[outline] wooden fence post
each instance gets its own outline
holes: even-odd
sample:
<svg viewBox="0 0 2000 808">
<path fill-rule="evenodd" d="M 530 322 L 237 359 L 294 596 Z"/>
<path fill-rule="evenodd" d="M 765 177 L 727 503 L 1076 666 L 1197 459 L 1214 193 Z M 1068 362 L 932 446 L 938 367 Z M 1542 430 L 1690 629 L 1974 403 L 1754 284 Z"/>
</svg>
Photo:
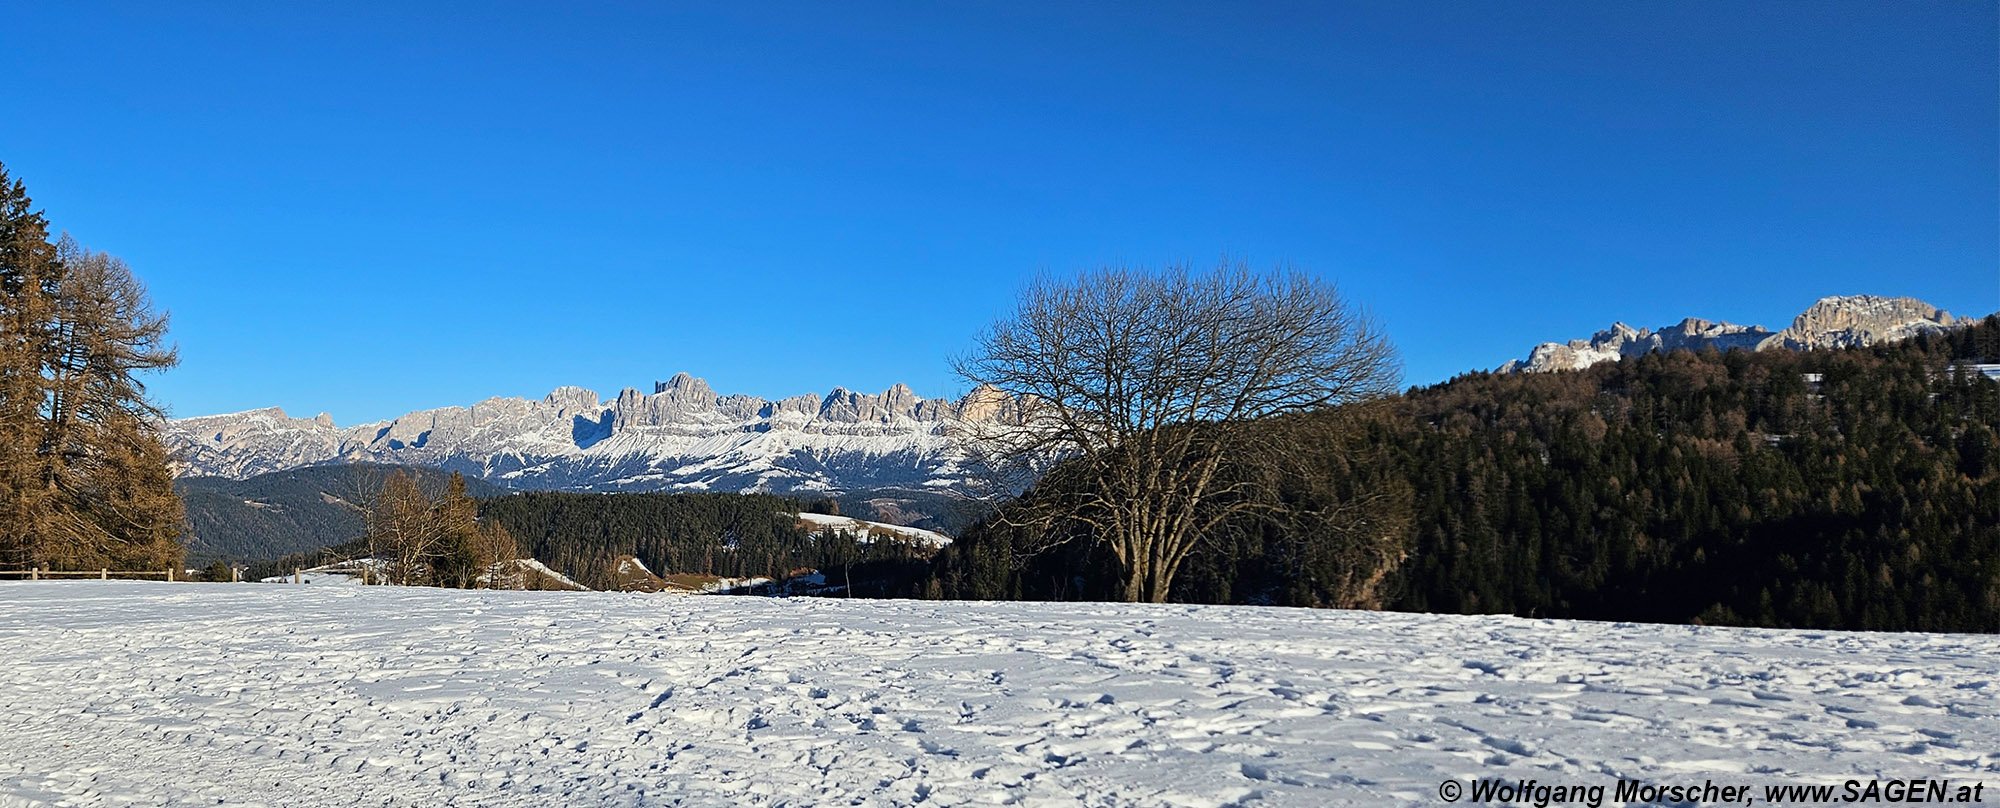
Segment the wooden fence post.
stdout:
<svg viewBox="0 0 2000 808">
<path fill-rule="evenodd" d="M 298 584 L 302 583 L 302 571 L 298 568 L 295 567 L 293 583 Z"/>
<path fill-rule="evenodd" d="M 166 582 L 174 582 L 175 579 L 173 570 L 170 566 L 166 571 Z"/>
<path fill-rule="evenodd" d="M 30 580 L 39 580 L 40 576 L 40 570 L 39 566 L 32 566 L 30 572 L 31 572 L 31 576 Z"/>
<path fill-rule="evenodd" d="M 101 568 L 100 573 L 100 580 L 108 580 L 108 568 Z"/>
</svg>

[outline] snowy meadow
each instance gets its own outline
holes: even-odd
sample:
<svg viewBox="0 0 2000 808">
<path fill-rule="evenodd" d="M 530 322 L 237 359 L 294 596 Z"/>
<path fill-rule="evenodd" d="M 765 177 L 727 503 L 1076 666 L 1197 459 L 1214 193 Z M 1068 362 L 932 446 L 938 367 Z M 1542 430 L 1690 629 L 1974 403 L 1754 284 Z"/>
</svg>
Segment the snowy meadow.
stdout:
<svg viewBox="0 0 2000 808">
<path fill-rule="evenodd" d="M 1219 805 L 1440 804 L 1440 782 L 1493 776 L 1596 786 L 1625 778 L 1656 782 L 1803 783 L 1875 778 L 2000 779 L 2000 637 L 1779 631 L 1238 607 L 776 599 L 280 585 L 203 585 L 89 581 L 0 585 L 0 804 L 451 805 Z"/>
</svg>

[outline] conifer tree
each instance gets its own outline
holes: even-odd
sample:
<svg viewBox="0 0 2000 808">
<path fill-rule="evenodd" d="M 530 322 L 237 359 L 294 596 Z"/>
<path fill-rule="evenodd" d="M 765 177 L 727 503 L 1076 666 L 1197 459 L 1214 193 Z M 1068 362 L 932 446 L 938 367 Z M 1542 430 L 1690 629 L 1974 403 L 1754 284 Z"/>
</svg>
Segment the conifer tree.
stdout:
<svg viewBox="0 0 2000 808">
<path fill-rule="evenodd" d="M 4 166 L 0 164 L 0 563 L 16 569 L 40 564 L 46 556 L 45 529 L 48 519 L 47 486 L 42 482 L 35 451 L 40 443 L 40 416 L 45 387 L 42 371 L 48 347 L 46 331 L 53 309 L 52 299 L 57 273 L 55 252 L 43 213 L 35 210 L 22 182 L 9 178 Z"/>
<path fill-rule="evenodd" d="M 170 461 L 156 434 L 163 414 L 149 400 L 135 374 L 172 367 L 178 359 L 166 341 L 167 317 L 154 311 L 142 285 L 120 259 L 83 249 L 67 238 L 51 244 L 45 217 L 34 209 L 23 185 L 0 166 L 0 564 L 11 566 L 123 567 L 154 568 L 181 562 L 182 505 L 173 490 Z"/>
<path fill-rule="evenodd" d="M 470 589 L 484 564 L 480 557 L 479 526 L 477 519 L 477 503 L 467 494 L 465 480 L 460 472 L 452 472 L 446 491 L 436 505 L 438 538 L 434 555 L 434 584 Z"/>
</svg>

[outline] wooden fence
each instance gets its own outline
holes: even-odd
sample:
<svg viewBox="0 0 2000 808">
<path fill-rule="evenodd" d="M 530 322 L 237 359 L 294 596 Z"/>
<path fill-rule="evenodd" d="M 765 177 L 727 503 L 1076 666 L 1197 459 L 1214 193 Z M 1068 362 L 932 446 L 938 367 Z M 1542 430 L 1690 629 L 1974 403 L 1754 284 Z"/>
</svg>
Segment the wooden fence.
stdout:
<svg viewBox="0 0 2000 808">
<path fill-rule="evenodd" d="M 187 578 L 184 574 L 178 574 L 171 568 L 163 570 L 117 570 L 101 569 L 96 571 L 80 570 L 53 570 L 36 568 L 27 570 L 0 570 L 0 577 L 10 576 L 32 580 L 67 578 L 96 578 L 100 580 L 109 580 L 114 576 L 121 578 L 162 578 L 166 581 L 173 582 Z M 240 580 L 240 570 L 232 568 L 232 580 Z"/>
</svg>

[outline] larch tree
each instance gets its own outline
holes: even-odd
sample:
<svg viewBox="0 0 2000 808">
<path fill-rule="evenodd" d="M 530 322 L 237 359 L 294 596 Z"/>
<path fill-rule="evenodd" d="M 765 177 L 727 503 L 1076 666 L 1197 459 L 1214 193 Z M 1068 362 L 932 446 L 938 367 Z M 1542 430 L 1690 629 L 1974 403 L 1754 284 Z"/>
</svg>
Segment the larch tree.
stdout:
<svg viewBox="0 0 2000 808">
<path fill-rule="evenodd" d="M 411 585 L 427 582 L 431 572 L 431 557 L 443 534 L 440 511 L 410 475 L 398 470 L 387 476 L 369 508 L 367 516 L 367 539 L 371 556 L 383 562 L 388 583 Z"/>
<path fill-rule="evenodd" d="M 480 573 L 474 583 L 484 588 L 501 588 L 503 584 L 503 565 L 520 557 L 519 549 L 516 541 L 509 531 L 495 519 L 480 520 L 474 535 L 473 556 L 477 561 Z"/>
<path fill-rule="evenodd" d="M 178 363 L 175 350 L 166 343 L 167 317 L 154 312 L 144 289 L 121 259 L 83 249 L 66 237 L 57 246 L 63 271 L 51 330 L 51 358 L 45 377 L 49 389 L 38 451 L 43 481 L 60 504 L 50 529 L 58 563 L 73 566 L 101 565 L 146 568 L 179 562 L 177 538 L 184 520 L 181 502 L 173 490 L 168 455 L 157 435 L 157 425 L 165 414 L 147 399 L 137 373 L 168 368 Z"/>
<path fill-rule="evenodd" d="M 166 340 L 168 318 L 154 310 L 143 286 L 120 259 L 83 249 L 67 238 L 51 244 L 45 219 L 33 206 L 23 187 L 0 166 L 0 555 L 0 562 L 11 566 L 120 567 L 154 568 L 181 563 L 182 505 L 172 487 L 171 462 L 157 435 L 163 414 L 149 399 L 136 374 L 173 367 L 178 357 Z"/>
<path fill-rule="evenodd" d="M 1101 543 L 1123 568 L 1125 601 L 1165 602 L 1177 571 L 1205 537 L 1229 521 L 1278 510 L 1273 481 L 1243 469 L 1282 469 L 1306 454 L 1290 431 L 1270 428 L 1273 417 L 1380 399 L 1394 392 L 1398 377 L 1396 354 L 1376 324 L 1328 283 L 1296 271 L 1254 272 L 1241 265 L 1225 265 L 1211 271 L 1103 269 L 1064 279 L 1044 278 L 1024 291 L 1013 314 L 983 332 L 973 353 L 955 363 L 960 375 L 990 397 L 1005 396 L 1013 415 L 996 426 L 974 428 L 969 441 L 990 468 L 1050 467 L 1049 476 L 1003 513 L 1041 536 L 1041 546 L 1079 539 Z"/>
</svg>

